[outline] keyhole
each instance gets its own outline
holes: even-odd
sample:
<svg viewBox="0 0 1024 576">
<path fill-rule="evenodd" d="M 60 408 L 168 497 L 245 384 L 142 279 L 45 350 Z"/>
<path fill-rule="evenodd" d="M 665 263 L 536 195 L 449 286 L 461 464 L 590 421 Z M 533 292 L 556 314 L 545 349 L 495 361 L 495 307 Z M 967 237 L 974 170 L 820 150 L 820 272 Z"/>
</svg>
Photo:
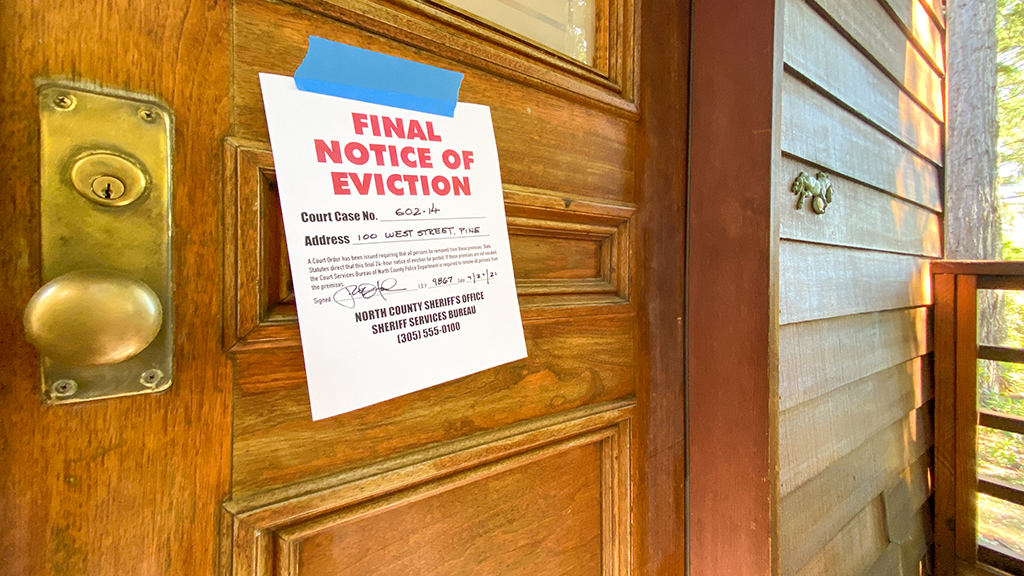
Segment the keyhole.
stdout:
<svg viewBox="0 0 1024 576">
<path fill-rule="evenodd" d="M 104 175 L 93 180 L 91 187 L 92 191 L 96 198 L 107 200 L 116 200 L 125 194 L 124 183 L 119 179 L 113 176 Z"/>
</svg>

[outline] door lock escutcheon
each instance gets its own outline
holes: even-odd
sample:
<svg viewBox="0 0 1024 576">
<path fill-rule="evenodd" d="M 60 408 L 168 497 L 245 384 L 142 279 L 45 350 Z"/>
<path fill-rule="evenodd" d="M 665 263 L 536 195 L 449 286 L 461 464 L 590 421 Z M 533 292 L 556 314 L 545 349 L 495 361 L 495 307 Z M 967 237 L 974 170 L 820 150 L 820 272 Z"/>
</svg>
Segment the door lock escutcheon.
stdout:
<svg viewBox="0 0 1024 576">
<path fill-rule="evenodd" d="M 38 87 L 40 121 L 42 278 L 44 284 L 28 303 L 24 320 L 27 339 L 37 348 L 41 356 L 43 401 L 53 404 L 160 391 L 171 385 L 173 344 L 173 288 L 171 258 L 171 159 L 173 118 L 169 109 L 148 96 L 100 90 L 71 83 L 45 83 Z"/>
<path fill-rule="evenodd" d="M 78 192 L 90 201 L 107 206 L 124 206 L 138 199 L 147 188 L 147 177 L 136 161 L 107 152 L 90 152 L 75 161 L 71 168 L 71 180 Z"/>
</svg>

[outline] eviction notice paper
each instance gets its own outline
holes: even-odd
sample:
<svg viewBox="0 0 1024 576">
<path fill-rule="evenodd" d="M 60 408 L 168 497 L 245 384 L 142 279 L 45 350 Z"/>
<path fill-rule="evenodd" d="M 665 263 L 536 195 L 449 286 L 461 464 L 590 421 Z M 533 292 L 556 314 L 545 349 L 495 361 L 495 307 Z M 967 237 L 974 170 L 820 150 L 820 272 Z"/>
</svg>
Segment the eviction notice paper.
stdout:
<svg viewBox="0 0 1024 576">
<path fill-rule="evenodd" d="M 260 74 L 286 234 L 313 419 L 321 419 L 366 406 L 522 358 L 527 355 L 517 299 L 505 219 L 498 160 L 489 107 L 458 102 L 453 118 L 297 90 L 293 77 Z"/>
</svg>

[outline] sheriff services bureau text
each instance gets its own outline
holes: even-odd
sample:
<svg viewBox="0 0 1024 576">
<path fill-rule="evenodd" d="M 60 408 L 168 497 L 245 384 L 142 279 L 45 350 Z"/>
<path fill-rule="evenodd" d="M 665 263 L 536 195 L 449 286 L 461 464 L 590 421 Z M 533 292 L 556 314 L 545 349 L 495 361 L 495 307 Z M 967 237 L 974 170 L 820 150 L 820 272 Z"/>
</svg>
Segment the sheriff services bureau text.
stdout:
<svg viewBox="0 0 1024 576">
<path fill-rule="evenodd" d="M 438 326 L 425 326 L 476 314 L 477 306 L 471 303 L 485 300 L 484 292 L 478 291 L 459 295 L 432 299 L 419 302 L 384 307 L 354 313 L 356 323 L 400 316 L 408 316 L 374 323 L 370 328 L 374 335 L 403 330 L 396 335 L 397 342 L 401 344 L 461 330 L 460 322 L 452 322 Z"/>
</svg>

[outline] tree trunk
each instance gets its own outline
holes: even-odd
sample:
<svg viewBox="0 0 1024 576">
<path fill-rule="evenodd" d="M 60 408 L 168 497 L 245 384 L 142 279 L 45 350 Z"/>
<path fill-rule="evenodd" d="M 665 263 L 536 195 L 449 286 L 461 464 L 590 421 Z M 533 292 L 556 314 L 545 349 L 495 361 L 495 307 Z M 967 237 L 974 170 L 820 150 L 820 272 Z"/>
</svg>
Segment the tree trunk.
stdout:
<svg viewBox="0 0 1024 576">
<path fill-rule="evenodd" d="M 996 102 L 996 0 L 948 0 L 947 63 L 948 127 L 946 178 L 945 227 L 945 257 L 952 259 L 1001 259 L 1001 228 L 998 210 L 996 179 L 998 124 Z"/>
<path fill-rule="evenodd" d="M 1002 259 L 1002 234 L 997 195 L 997 154 L 998 122 L 996 100 L 997 67 L 996 0 L 949 0 L 947 4 L 947 133 L 945 223 L 945 257 L 949 259 Z M 979 342 L 1003 343 L 1006 333 L 1003 298 L 992 292 L 980 292 L 978 301 L 979 323 Z M 1004 385 L 996 363 L 984 362 L 980 368 L 979 386 L 989 393 L 999 393 Z"/>
</svg>

